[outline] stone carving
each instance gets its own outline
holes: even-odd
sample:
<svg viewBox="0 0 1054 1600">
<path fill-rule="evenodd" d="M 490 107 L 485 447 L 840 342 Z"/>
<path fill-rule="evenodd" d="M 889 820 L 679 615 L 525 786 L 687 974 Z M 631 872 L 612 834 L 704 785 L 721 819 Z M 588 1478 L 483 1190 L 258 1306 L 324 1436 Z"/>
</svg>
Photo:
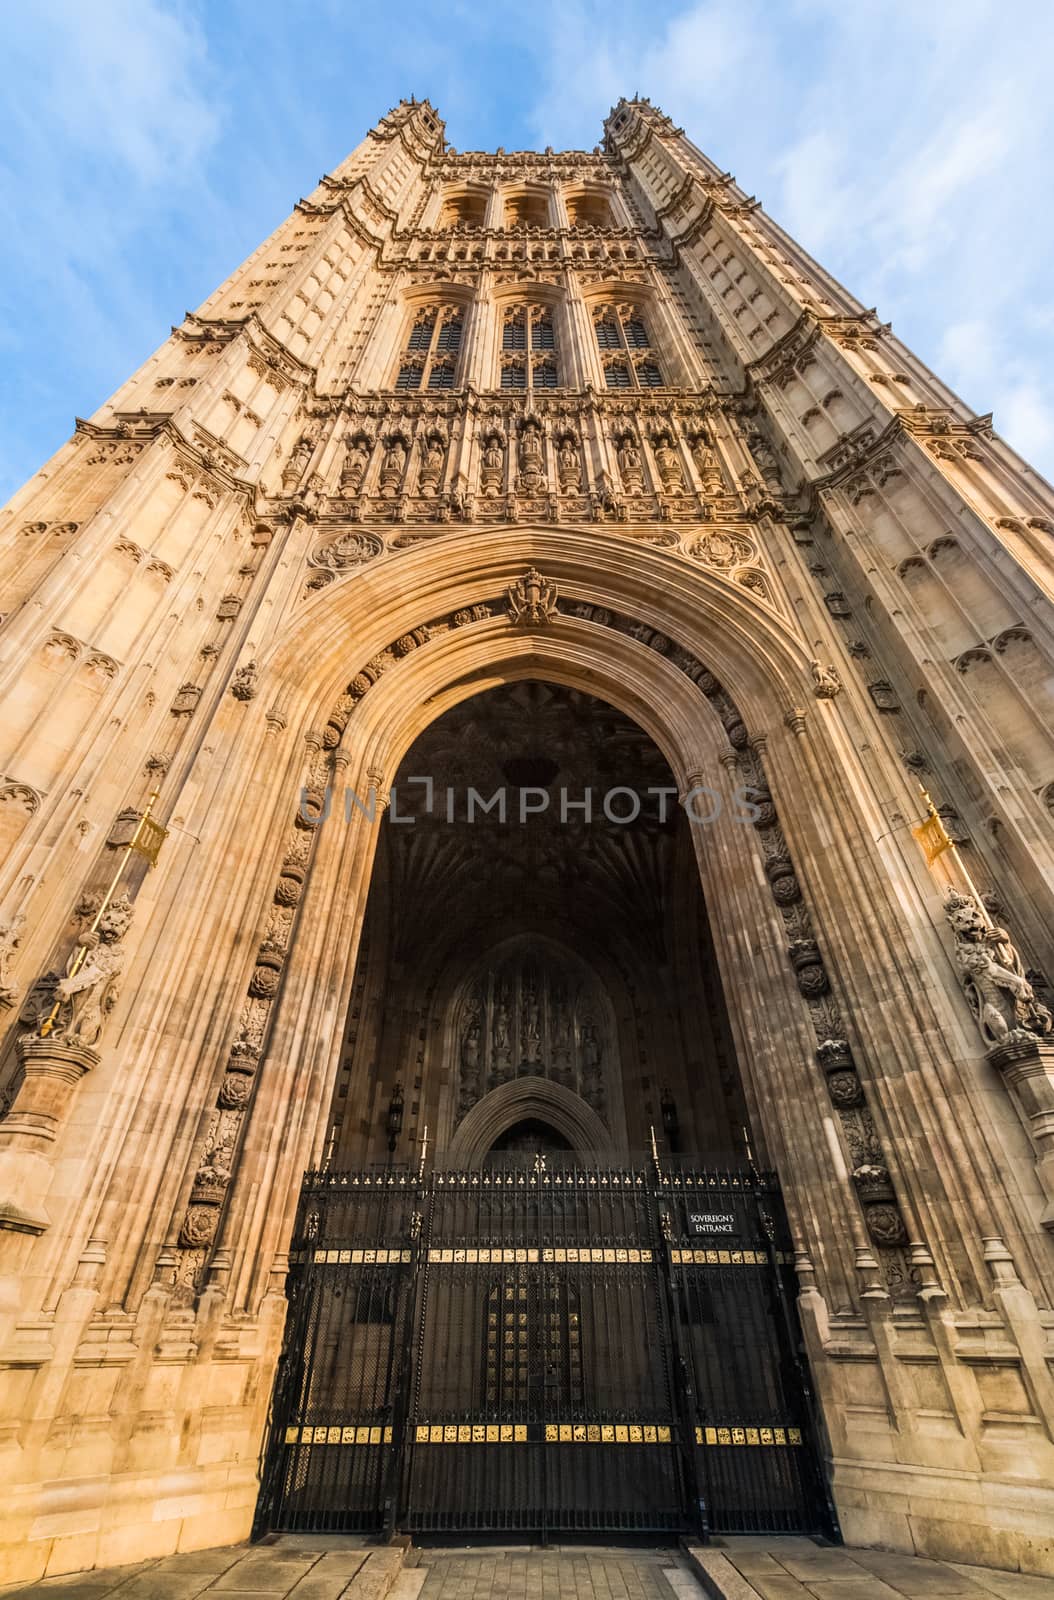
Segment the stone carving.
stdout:
<svg viewBox="0 0 1054 1600">
<path fill-rule="evenodd" d="M 370 451 L 370 442 L 366 435 L 360 433 L 348 438 L 340 479 L 341 496 L 351 496 L 357 494 L 362 484 L 369 461 Z"/>
<path fill-rule="evenodd" d="M 19 995 L 19 988 L 12 978 L 11 968 L 15 955 L 21 944 L 21 931 L 26 921 L 24 913 L 18 912 L 0 919 L 0 1005 L 13 1005 Z"/>
<path fill-rule="evenodd" d="M 126 895 L 113 900 L 92 931 L 87 905 L 80 907 L 82 919 L 90 923 L 79 936 L 67 962 L 66 971 L 56 984 L 55 992 L 60 1008 L 52 1036 L 56 1042 L 90 1048 L 97 1042 L 107 1018 L 117 1001 L 124 956 L 120 943 L 131 921 L 134 907 Z"/>
<path fill-rule="evenodd" d="M 258 669 L 255 661 L 251 661 L 234 673 L 231 684 L 231 695 L 240 701 L 247 702 L 255 698 L 258 691 Z"/>
<path fill-rule="evenodd" d="M 178 690 L 171 709 L 171 714 L 175 716 L 190 716 L 196 708 L 202 692 L 199 687 L 191 683 L 184 683 Z"/>
<path fill-rule="evenodd" d="M 380 493 L 386 497 L 393 497 L 398 494 L 402 486 L 407 460 L 407 450 L 403 439 L 397 434 L 390 439 L 383 459 L 380 476 Z"/>
<path fill-rule="evenodd" d="M 888 713 L 900 711 L 900 705 L 895 692 L 890 683 L 884 680 L 876 680 L 868 684 L 868 690 L 877 709 Z"/>
<path fill-rule="evenodd" d="M 644 485 L 643 476 L 643 466 L 640 452 L 632 435 L 628 434 L 621 439 L 617 454 L 618 463 L 623 486 L 627 493 L 636 494 L 643 492 Z"/>
<path fill-rule="evenodd" d="M 560 490 L 564 493 L 577 493 L 581 491 L 581 461 L 577 441 L 572 435 L 565 435 L 560 442 L 557 454 L 557 464 Z"/>
<path fill-rule="evenodd" d="M 481 493 L 487 498 L 493 498 L 500 494 L 503 486 L 505 453 L 503 440 L 497 434 L 491 434 L 484 441 L 481 461 L 480 482 Z"/>
<path fill-rule="evenodd" d="M 719 569 L 726 569 L 756 559 L 756 550 L 751 542 L 738 534 L 717 530 L 706 534 L 691 543 L 688 548 L 688 553 L 695 558 Z"/>
<path fill-rule="evenodd" d="M 678 494 L 685 491 L 684 476 L 680 459 L 677 452 L 673 447 L 671 438 L 668 432 L 658 435 L 654 450 L 655 460 L 664 492 Z"/>
<path fill-rule="evenodd" d="M 295 487 L 300 480 L 313 454 L 317 441 L 315 435 L 309 431 L 303 433 L 297 440 L 290 457 L 282 473 L 282 488 L 289 489 Z"/>
<path fill-rule="evenodd" d="M 30 785 L 16 783 L 8 783 L 0 787 L 0 808 L 12 808 L 29 816 L 34 815 L 39 808 L 41 797 Z"/>
<path fill-rule="evenodd" d="M 511 955 L 476 979 L 461 1002 L 456 1030 L 459 1041 L 457 1116 L 459 1121 L 483 1094 L 520 1075 L 546 1078 L 578 1093 L 603 1114 L 606 1099 L 604 1068 L 604 1028 L 597 1019 L 604 1014 L 604 999 L 589 976 L 577 973 L 549 955 L 528 949 Z"/>
<path fill-rule="evenodd" d="M 183 1255 L 175 1271 L 177 1301 L 184 1304 L 200 1285 L 200 1276 L 218 1228 L 221 1210 L 232 1176 L 235 1147 L 242 1121 L 252 1098 L 253 1084 L 272 1004 L 279 987 L 286 950 L 292 935 L 294 912 L 323 807 L 332 761 L 321 734 L 307 735 L 309 755 L 287 837 L 287 846 L 275 891 L 266 934 L 258 950 L 236 1040 L 232 1046 L 217 1096 L 213 1120 L 193 1183 L 190 1200 L 180 1228 L 179 1243 Z M 354 700 L 346 693 L 331 714 L 343 724 Z M 367 688 L 378 674 L 371 662 L 365 681 Z"/>
<path fill-rule="evenodd" d="M 252 1096 L 253 1078 L 242 1073 L 228 1072 L 223 1079 L 217 1102 L 221 1108 L 244 1108 Z"/>
<path fill-rule="evenodd" d="M 520 491 L 527 494 L 536 494 L 544 487 L 545 477 L 541 429 L 537 422 L 529 420 L 524 423 L 520 438 L 519 453 L 519 470 L 517 486 Z"/>
<path fill-rule="evenodd" d="M 482 1083 L 481 1077 L 482 1057 L 482 997 L 478 990 L 470 997 L 461 1043 L 461 1079 L 457 1113 L 462 1116 L 480 1098 Z"/>
<path fill-rule="evenodd" d="M 842 690 L 842 684 L 839 676 L 835 668 L 823 665 L 818 659 L 812 659 L 811 668 L 814 686 L 813 693 L 817 699 L 831 699 L 837 696 Z"/>
<path fill-rule="evenodd" d="M 339 536 L 336 540 L 319 546 L 313 551 L 311 559 L 313 564 L 336 570 L 346 570 L 359 566 L 381 554 L 384 548 L 381 540 L 374 535 L 349 530 Z"/>
<path fill-rule="evenodd" d="M 691 441 L 691 452 L 698 471 L 703 492 L 707 495 L 722 495 L 725 491 L 725 486 L 717 457 L 705 434 L 699 434 Z"/>
<path fill-rule="evenodd" d="M 445 445 L 440 435 L 432 432 L 422 444 L 422 463 L 418 481 L 419 492 L 425 495 L 434 495 L 437 491 L 442 474 L 445 461 Z"/>
<path fill-rule="evenodd" d="M 552 621 L 557 611 L 557 590 L 555 585 L 532 567 L 506 591 L 505 597 L 507 613 L 514 624 L 529 625 L 543 625 Z"/>
<path fill-rule="evenodd" d="M 1052 1026 L 1051 1012 L 1039 1002 L 1016 949 L 1005 929 L 991 924 L 975 897 L 950 890 L 945 901 L 945 915 L 955 937 L 955 954 L 966 996 L 984 1041 L 990 1049 L 1011 1042 L 1030 1042 L 1050 1034 Z"/>
</svg>

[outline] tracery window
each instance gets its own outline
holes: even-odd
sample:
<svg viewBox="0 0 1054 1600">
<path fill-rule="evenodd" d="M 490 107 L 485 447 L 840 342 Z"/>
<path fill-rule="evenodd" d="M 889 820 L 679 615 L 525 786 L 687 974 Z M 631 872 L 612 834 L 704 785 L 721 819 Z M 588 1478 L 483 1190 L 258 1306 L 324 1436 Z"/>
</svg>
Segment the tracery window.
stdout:
<svg viewBox="0 0 1054 1600">
<path fill-rule="evenodd" d="M 549 306 L 517 305 L 506 308 L 502 325 L 500 386 L 505 389 L 556 388 L 559 381 L 556 343 L 552 311 Z"/>
<path fill-rule="evenodd" d="M 648 326 L 640 310 L 634 306 L 605 304 L 597 307 L 593 311 L 595 333 L 598 349 L 602 352 L 606 386 L 612 388 L 647 387 L 663 386 L 664 381 L 661 369 L 653 351 Z"/>
<path fill-rule="evenodd" d="M 422 389 L 444 390 L 453 388 L 464 323 L 464 310 L 461 306 L 421 307 L 416 313 L 404 347 L 395 381 L 396 390 L 405 391 Z"/>
</svg>

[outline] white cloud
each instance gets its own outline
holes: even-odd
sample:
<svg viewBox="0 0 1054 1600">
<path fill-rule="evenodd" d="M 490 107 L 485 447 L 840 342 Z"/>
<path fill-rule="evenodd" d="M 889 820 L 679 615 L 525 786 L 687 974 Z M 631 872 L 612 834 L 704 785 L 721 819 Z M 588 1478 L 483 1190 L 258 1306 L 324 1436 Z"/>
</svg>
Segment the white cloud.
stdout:
<svg viewBox="0 0 1054 1600">
<path fill-rule="evenodd" d="M 5 237 L 8 295 L 5 343 L 24 369 L 48 361 L 52 329 L 66 329 L 64 342 L 50 351 L 54 377 L 60 371 L 66 398 L 58 438 L 76 411 L 88 412 L 103 399 L 116 371 L 129 370 L 144 358 L 166 325 L 162 274 L 135 272 L 129 264 L 143 238 L 155 235 L 163 264 L 163 241 L 177 231 L 190 239 L 211 206 L 204 165 L 220 128 L 204 41 L 192 18 L 156 0 L 111 0 L 87 7 L 58 0 L 37 0 L 5 14 L 5 156 L 0 162 L 0 215 Z M 15 408 L 6 425 L 13 447 L 23 422 Z"/>
<path fill-rule="evenodd" d="M 1024 380 L 1017 387 L 1011 386 L 997 398 L 1000 421 L 1000 431 L 1025 459 L 1036 464 L 1054 460 L 1054 405 L 1049 386 L 1043 386 L 1036 380 Z"/>
<path fill-rule="evenodd" d="M 879 8 L 828 0 L 795 0 L 779 8 L 752 1 L 700 0 L 670 16 L 660 11 L 605 9 L 589 0 L 578 0 L 552 17 L 571 15 L 578 48 L 554 53 L 539 67 L 549 85 L 534 114 L 539 127 L 578 129 L 586 111 L 599 122 L 612 100 L 637 88 L 665 109 L 720 165 L 729 166 L 775 217 L 868 305 L 872 305 L 979 410 L 995 409 L 996 426 L 1041 468 L 1054 469 L 1054 444 L 1046 420 L 1054 405 L 1054 335 L 1048 262 L 1054 252 L 1054 217 L 1050 203 L 1049 151 L 1054 141 L 1054 105 L 1048 83 L 1054 51 L 1054 10 L 1043 0 L 943 0 L 921 8 L 914 0 L 888 0 Z"/>
</svg>

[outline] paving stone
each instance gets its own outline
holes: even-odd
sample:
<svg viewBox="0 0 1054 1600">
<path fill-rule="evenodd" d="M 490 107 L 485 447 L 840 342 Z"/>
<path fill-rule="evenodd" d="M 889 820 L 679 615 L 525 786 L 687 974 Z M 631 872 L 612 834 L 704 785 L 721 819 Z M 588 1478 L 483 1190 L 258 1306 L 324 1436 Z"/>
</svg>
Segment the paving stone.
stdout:
<svg viewBox="0 0 1054 1600">
<path fill-rule="evenodd" d="M 798 1578 L 805 1584 L 838 1578 L 849 1579 L 867 1579 L 875 1575 L 859 1564 L 850 1555 L 839 1550 L 823 1550 L 815 1548 L 810 1554 L 781 1554 L 776 1557 L 778 1561 L 790 1575 Z"/>
<path fill-rule="evenodd" d="M 213 1581 L 212 1589 L 218 1594 L 257 1592 L 259 1594 L 286 1595 L 319 1559 L 316 1555 L 287 1555 L 278 1550 L 263 1552 L 257 1551 L 229 1568 Z"/>
<path fill-rule="evenodd" d="M 815 1596 L 817 1600 L 904 1600 L 903 1591 L 895 1589 L 874 1574 L 863 1572 L 857 1577 L 813 1578 L 807 1577 L 801 1582 L 809 1595 Z"/>
<path fill-rule="evenodd" d="M 853 1550 L 853 1559 L 859 1564 L 905 1594 L 923 1596 L 960 1594 L 977 1600 L 992 1592 L 961 1568 L 957 1570 L 951 1564 L 894 1552 L 862 1550 Z"/>
<path fill-rule="evenodd" d="M 1015 1572 L 1001 1571 L 948 1562 L 945 1566 L 976 1585 L 983 1593 L 997 1596 L 999 1600 L 1054 1600 L 1054 1578 Z"/>
<path fill-rule="evenodd" d="M 792 1577 L 784 1571 L 781 1575 L 774 1576 L 766 1573 L 759 1575 L 752 1573 L 748 1574 L 748 1580 L 762 1600 L 810 1600 L 810 1591 L 799 1580 Z"/>
</svg>

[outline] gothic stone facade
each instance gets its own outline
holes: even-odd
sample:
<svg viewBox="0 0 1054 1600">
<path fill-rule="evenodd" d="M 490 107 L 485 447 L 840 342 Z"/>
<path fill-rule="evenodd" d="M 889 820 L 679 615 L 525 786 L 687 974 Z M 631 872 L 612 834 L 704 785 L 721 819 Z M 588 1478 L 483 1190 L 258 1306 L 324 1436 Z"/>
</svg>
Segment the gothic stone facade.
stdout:
<svg viewBox="0 0 1054 1600">
<path fill-rule="evenodd" d="M 616 106 L 596 152 L 455 153 L 428 103 L 401 103 L 18 494 L 2 515 L 0 1001 L 5 1027 L 0 1173 L 6 1580 L 245 1538 L 284 1313 L 286 1256 L 300 1175 L 325 1154 L 378 828 L 356 807 L 345 827 L 318 826 L 326 786 L 384 797 L 408 748 L 438 716 L 487 685 L 541 681 L 608 702 L 659 745 L 684 796 L 700 783 L 752 792 L 754 824 L 692 831 L 753 1136 L 781 1176 L 798 1254 L 800 1307 L 844 1536 L 942 1556 L 1054 1572 L 1054 1068 L 1041 973 L 1051 968 L 1054 771 L 1054 496 L 1048 486 L 646 99 Z M 153 788 L 169 835 L 155 869 L 125 849 Z M 927 817 L 924 788 L 933 802 L 957 849 L 926 853 L 911 830 Z"/>
</svg>

